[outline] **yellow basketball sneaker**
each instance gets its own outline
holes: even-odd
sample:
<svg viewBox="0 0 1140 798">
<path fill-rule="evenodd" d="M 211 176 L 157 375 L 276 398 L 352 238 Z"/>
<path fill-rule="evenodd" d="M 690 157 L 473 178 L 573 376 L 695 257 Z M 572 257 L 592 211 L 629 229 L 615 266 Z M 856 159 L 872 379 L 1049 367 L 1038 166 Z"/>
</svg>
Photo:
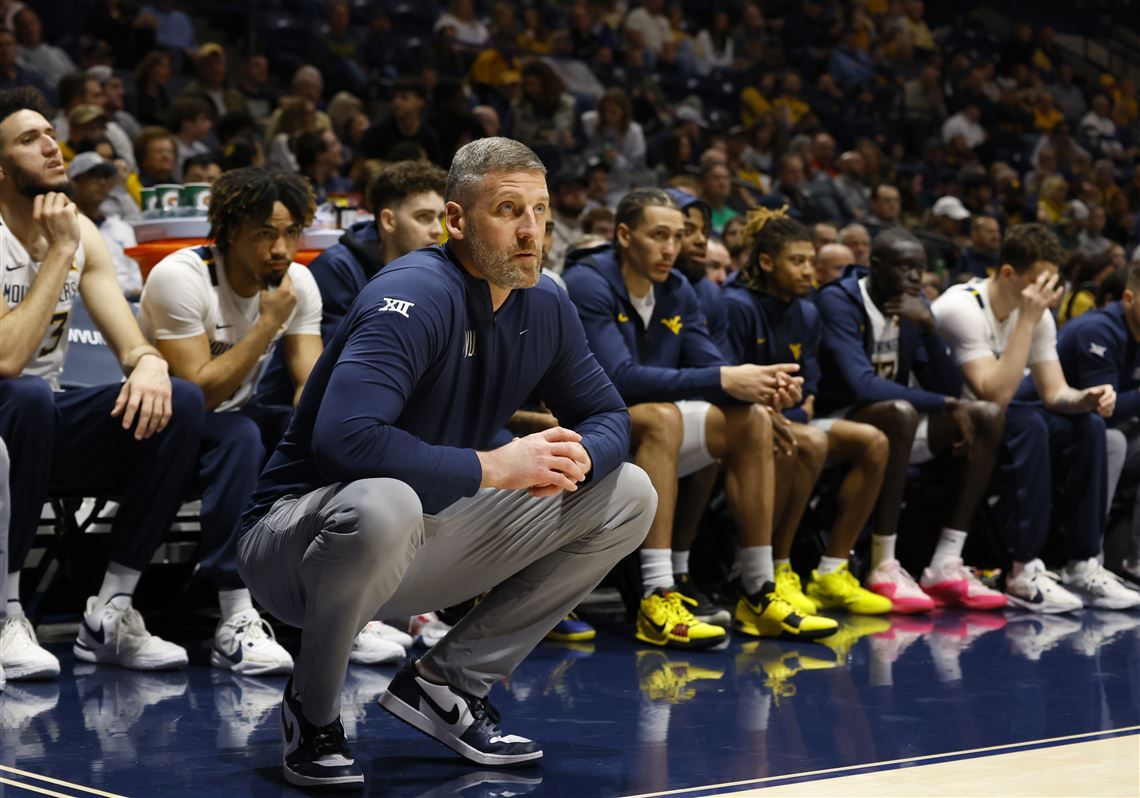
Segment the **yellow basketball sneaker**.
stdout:
<svg viewBox="0 0 1140 798">
<path fill-rule="evenodd" d="M 822 609 L 837 609 L 860 615 L 875 615 L 889 613 L 893 606 L 889 598 L 865 589 L 850 571 L 845 562 L 837 570 L 827 574 L 821 574 L 817 571 L 812 571 L 812 576 L 807 588 L 807 595 Z"/>
<path fill-rule="evenodd" d="M 814 640 L 834 633 L 838 625 L 835 620 L 820 616 L 807 616 L 799 614 L 792 605 L 777 593 L 774 583 L 766 582 L 756 594 L 741 596 L 735 609 L 735 618 L 738 629 L 745 634 L 758 637 L 769 637 L 796 640 Z"/>
<path fill-rule="evenodd" d="M 675 591 L 658 588 L 648 596 L 642 599 L 636 623 L 636 638 L 649 644 L 685 649 L 703 649 L 715 646 L 726 640 L 727 634 L 724 628 L 699 621 L 693 616 L 689 608 L 690 599 Z"/>
<path fill-rule="evenodd" d="M 775 588 L 778 595 L 793 606 L 800 615 L 809 616 L 818 614 L 820 608 L 814 600 L 803 592 L 800 577 L 792 568 L 789 562 L 784 562 L 775 567 Z"/>
</svg>

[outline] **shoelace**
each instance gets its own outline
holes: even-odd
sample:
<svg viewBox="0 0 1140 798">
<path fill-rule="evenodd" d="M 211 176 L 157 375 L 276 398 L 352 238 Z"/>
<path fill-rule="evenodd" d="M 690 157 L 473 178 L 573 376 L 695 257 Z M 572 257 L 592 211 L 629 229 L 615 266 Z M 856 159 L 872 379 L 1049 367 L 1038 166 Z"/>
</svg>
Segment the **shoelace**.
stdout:
<svg viewBox="0 0 1140 798">
<path fill-rule="evenodd" d="M 486 698 L 479 698 L 466 694 L 462 694 L 466 699 L 473 717 L 478 721 L 486 720 L 491 723 L 495 732 L 500 732 L 501 715 Z"/>
<path fill-rule="evenodd" d="M 675 623 L 679 623 L 686 626 L 692 626 L 697 623 L 696 619 L 684 604 L 690 604 L 697 607 L 697 602 L 693 599 L 677 592 L 671 592 L 666 594 L 666 599 L 669 603 L 669 607 L 675 615 Z"/>
<path fill-rule="evenodd" d="M 319 755 L 338 754 L 347 755 L 348 751 L 346 737 L 339 717 L 332 722 L 317 729 L 314 733 L 312 739 L 312 746 L 315 753 Z"/>
<path fill-rule="evenodd" d="M 22 635 L 30 642 L 36 640 L 34 629 L 26 616 L 14 617 L 8 618 L 3 624 L 3 633 L 0 637 L 8 646 L 12 643 L 12 638 Z"/>
</svg>

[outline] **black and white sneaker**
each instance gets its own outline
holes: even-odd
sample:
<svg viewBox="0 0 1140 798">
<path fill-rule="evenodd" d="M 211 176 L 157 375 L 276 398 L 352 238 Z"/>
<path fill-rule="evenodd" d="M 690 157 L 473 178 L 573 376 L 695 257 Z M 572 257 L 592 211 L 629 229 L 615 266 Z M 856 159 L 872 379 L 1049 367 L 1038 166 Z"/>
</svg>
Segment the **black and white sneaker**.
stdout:
<svg viewBox="0 0 1140 798">
<path fill-rule="evenodd" d="M 503 733 L 499 725 L 501 719 L 498 713 L 485 698 L 477 698 L 453 687 L 427 680 L 418 672 L 415 660 L 409 659 L 393 680 L 378 702 L 387 711 L 474 762 L 485 766 L 509 766 L 523 764 L 540 759 L 543 754 L 538 744 L 524 737 Z"/>
<path fill-rule="evenodd" d="M 286 781 L 296 786 L 347 788 L 364 785 L 363 771 L 351 756 L 343 728 L 339 717 L 326 726 L 316 727 L 303 717 L 299 700 L 293 694 L 293 681 L 291 677 L 286 685 L 281 707 L 281 717 L 284 748 L 283 770 Z"/>
</svg>

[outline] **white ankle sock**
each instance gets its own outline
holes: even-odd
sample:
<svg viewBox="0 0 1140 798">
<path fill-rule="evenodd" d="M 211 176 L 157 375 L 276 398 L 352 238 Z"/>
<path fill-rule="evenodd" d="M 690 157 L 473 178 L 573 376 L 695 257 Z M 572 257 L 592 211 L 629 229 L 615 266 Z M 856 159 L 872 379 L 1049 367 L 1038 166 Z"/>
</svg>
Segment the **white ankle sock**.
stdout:
<svg viewBox="0 0 1140 798">
<path fill-rule="evenodd" d="M 847 562 L 846 558 L 839 558 L 826 556 L 822 556 L 819 563 L 817 570 L 819 574 L 824 575 L 836 572 Z"/>
<path fill-rule="evenodd" d="M 775 558 L 773 561 L 774 568 L 777 569 L 781 566 L 786 564 L 790 564 L 790 559 L 785 558 L 783 559 L 779 558 Z"/>
<path fill-rule="evenodd" d="M 872 558 L 871 565 L 872 571 L 887 560 L 895 559 L 895 546 L 897 539 L 897 535 L 884 535 L 874 534 L 872 537 Z"/>
<path fill-rule="evenodd" d="M 108 566 L 103 582 L 97 595 L 98 597 L 97 608 L 109 603 L 112 598 L 118 596 L 126 596 L 128 606 L 141 576 L 141 572 L 111 561 Z"/>
<path fill-rule="evenodd" d="M 17 617 L 23 615 L 23 609 L 19 598 L 20 592 L 20 571 L 6 574 L 4 602 L 3 605 L 0 605 L 0 617 L 9 616 Z"/>
<path fill-rule="evenodd" d="M 968 532 L 949 528 L 943 528 L 931 561 L 931 566 L 936 566 L 947 560 L 954 559 L 961 559 L 964 546 Z"/>
<path fill-rule="evenodd" d="M 642 548 L 639 553 L 641 568 L 643 588 L 643 596 L 649 596 L 656 588 L 669 588 L 674 584 L 672 553 L 670 549 L 652 549 Z"/>
<path fill-rule="evenodd" d="M 672 568 L 675 575 L 689 574 L 689 550 L 672 550 Z"/>
<path fill-rule="evenodd" d="M 251 596 L 248 589 L 242 588 L 241 589 L 219 590 L 218 594 L 222 620 L 227 620 L 239 613 L 253 608 Z"/>
<path fill-rule="evenodd" d="M 741 575 L 742 585 L 746 593 L 750 596 L 758 592 L 765 583 L 774 581 L 774 567 L 772 555 L 772 545 L 764 546 L 742 547 L 739 552 L 739 560 L 741 567 Z"/>
</svg>

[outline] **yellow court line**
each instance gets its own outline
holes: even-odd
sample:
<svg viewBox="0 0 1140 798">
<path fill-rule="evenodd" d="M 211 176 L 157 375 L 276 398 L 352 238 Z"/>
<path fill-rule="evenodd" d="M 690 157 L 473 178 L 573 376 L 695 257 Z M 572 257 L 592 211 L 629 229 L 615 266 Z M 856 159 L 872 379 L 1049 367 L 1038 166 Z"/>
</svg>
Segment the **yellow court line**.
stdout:
<svg viewBox="0 0 1140 798">
<path fill-rule="evenodd" d="M 34 773 L 3 765 L 0 765 L 0 771 L 6 771 L 23 777 L 46 782 L 60 786 L 66 787 L 106 798 L 128 798 L 125 796 L 108 792 L 74 783 Z"/>
<path fill-rule="evenodd" d="M 49 796 L 53 798 L 75 798 L 75 796 L 65 794 L 46 789 L 38 786 L 15 781 L 0 776 L 0 784 L 5 784 L 20 788 L 26 789 L 30 791 Z"/>
<path fill-rule="evenodd" d="M 1140 725 L 1114 729 L 1035 740 L 957 751 L 845 766 L 797 773 L 791 773 L 760 778 L 717 784 L 692 786 L 687 788 L 628 796 L 625 798 L 655 798 L 701 791 L 762 784 L 768 782 L 789 779 L 809 777 L 908 763 L 915 763 L 934 759 L 1007 750 L 1026 746 L 1091 738 L 1140 731 Z"/>
</svg>

